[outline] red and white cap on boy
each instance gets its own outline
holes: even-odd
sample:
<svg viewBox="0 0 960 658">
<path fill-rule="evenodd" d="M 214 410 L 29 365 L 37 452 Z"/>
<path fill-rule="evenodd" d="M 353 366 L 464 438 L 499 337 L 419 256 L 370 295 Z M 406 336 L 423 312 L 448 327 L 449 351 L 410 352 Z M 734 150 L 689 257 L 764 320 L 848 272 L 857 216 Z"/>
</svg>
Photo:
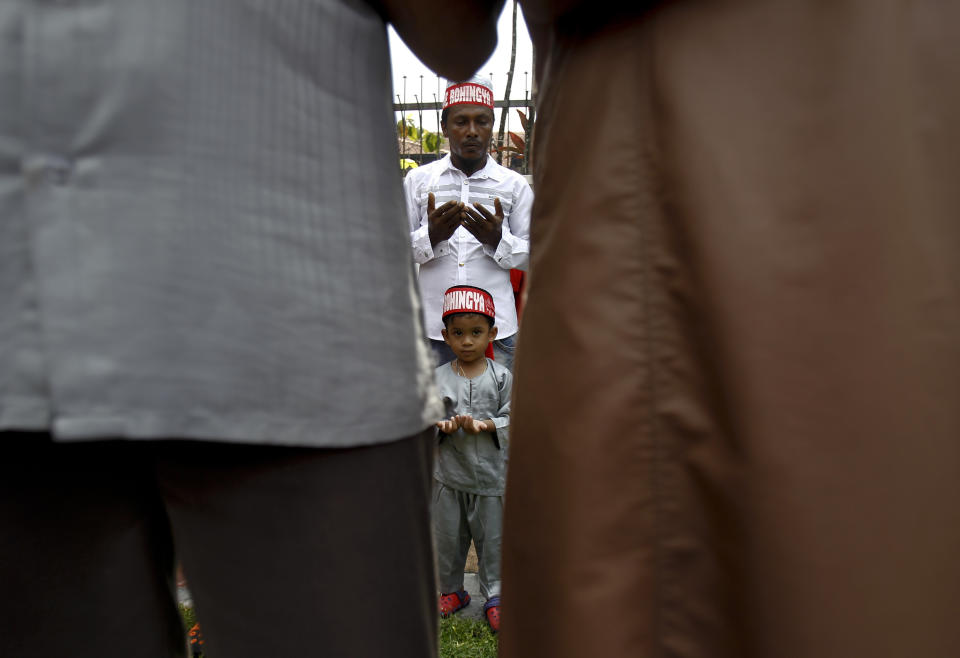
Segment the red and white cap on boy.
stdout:
<svg viewBox="0 0 960 658">
<path fill-rule="evenodd" d="M 494 302 L 491 294 L 485 290 L 474 286 L 461 285 L 450 287 L 445 291 L 444 296 L 442 315 L 443 319 L 452 314 L 459 313 L 474 313 L 483 315 L 495 320 L 496 316 Z M 490 358 L 494 358 L 491 342 L 487 347 L 485 355 Z"/>
<path fill-rule="evenodd" d="M 448 288 L 444 294 L 442 316 L 443 320 L 449 315 L 456 313 L 477 313 L 495 319 L 496 318 L 494 302 L 491 294 L 482 288 L 465 285 L 459 285 Z"/>
<path fill-rule="evenodd" d="M 448 82 L 444 95 L 443 104 L 444 109 L 453 105 L 464 104 L 481 105 L 494 109 L 494 101 L 493 87 L 490 78 L 478 75 L 465 82 Z"/>
</svg>

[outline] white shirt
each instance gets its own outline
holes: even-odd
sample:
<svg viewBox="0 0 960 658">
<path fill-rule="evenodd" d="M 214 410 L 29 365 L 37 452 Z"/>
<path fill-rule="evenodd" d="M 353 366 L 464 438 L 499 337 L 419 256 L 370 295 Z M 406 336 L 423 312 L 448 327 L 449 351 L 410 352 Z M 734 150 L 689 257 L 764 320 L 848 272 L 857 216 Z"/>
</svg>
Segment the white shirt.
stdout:
<svg viewBox="0 0 960 658">
<path fill-rule="evenodd" d="M 450 287 L 456 285 L 474 285 L 490 292 L 494 300 L 499 338 L 505 338 L 517 333 L 517 317 L 509 269 L 526 270 L 529 258 L 529 231 L 533 192 L 521 175 L 498 164 L 489 156 L 483 168 L 468 176 L 454 166 L 448 154 L 444 159 L 411 170 L 404 180 L 404 192 L 409 218 L 414 259 L 420 265 L 419 276 L 427 336 L 441 341 L 443 293 Z M 496 249 L 482 244 L 464 227 L 459 227 L 449 239 L 432 246 L 428 234 L 427 209 L 428 193 L 434 193 L 436 208 L 451 199 L 471 205 L 477 201 L 494 214 L 494 199 L 499 197 L 504 216 L 501 241 Z"/>
</svg>

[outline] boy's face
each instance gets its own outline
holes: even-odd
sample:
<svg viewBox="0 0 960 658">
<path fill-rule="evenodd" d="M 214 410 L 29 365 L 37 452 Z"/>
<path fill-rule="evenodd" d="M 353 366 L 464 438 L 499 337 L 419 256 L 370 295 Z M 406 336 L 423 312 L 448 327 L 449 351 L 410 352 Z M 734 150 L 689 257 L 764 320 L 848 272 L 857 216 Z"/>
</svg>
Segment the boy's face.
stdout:
<svg viewBox="0 0 960 658">
<path fill-rule="evenodd" d="M 498 328 L 490 326 L 488 318 L 482 314 L 471 313 L 467 314 L 459 314 L 451 318 L 442 332 L 445 341 L 450 347 L 461 363 L 470 363 L 484 358 L 486 349 L 490 342 L 496 338 Z"/>
</svg>

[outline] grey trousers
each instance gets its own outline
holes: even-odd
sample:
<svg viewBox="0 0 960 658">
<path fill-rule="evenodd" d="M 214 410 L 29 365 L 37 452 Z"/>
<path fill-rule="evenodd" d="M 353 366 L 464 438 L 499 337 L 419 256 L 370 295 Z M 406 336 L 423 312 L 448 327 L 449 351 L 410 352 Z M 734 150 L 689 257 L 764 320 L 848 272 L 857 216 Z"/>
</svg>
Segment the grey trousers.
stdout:
<svg viewBox="0 0 960 658">
<path fill-rule="evenodd" d="M 485 496 L 468 493 L 448 487 L 435 480 L 433 512 L 437 557 L 438 585 L 441 593 L 449 593 L 463 589 L 464 569 L 471 539 L 474 543 L 478 558 L 478 578 L 482 596 L 486 599 L 500 595 L 501 583 L 501 548 L 503 505 L 503 496 Z"/>
<path fill-rule="evenodd" d="M 174 564 L 179 559 L 187 577 L 208 655 L 229 658 L 276 656 L 436 656 L 436 598 L 429 514 L 434 430 L 416 436 L 375 446 L 344 449 L 303 449 L 180 441 L 146 442 L 114 441 L 55 445 L 43 434 L 0 433 L 5 455 L 0 460 L 0 603 L 0 656 L 90 658 L 114 655 L 166 658 L 185 655 L 185 637 L 175 601 Z"/>
</svg>

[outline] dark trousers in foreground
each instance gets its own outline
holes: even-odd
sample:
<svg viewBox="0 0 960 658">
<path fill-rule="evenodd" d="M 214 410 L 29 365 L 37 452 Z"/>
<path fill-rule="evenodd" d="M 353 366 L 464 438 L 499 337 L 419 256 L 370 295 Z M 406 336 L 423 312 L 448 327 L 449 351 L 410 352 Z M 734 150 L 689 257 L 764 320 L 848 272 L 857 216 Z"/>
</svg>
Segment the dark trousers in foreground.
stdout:
<svg viewBox="0 0 960 658">
<path fill-rule="evenodd" d="M 166 658 L 185 655 L 185 635 L 175 602 L 174 561 L 182 561 L 205 640 L 205 650 L 214 658 L 281 656 L 436 656 L 436 598 L 429 512 L 433 444 L 428 433 L 376 446 L 344 449 L 305 449 L 183 441 L 56 444 L 43 434 L 0 433 L 5 455 L 0 462 L 0 602 L 0 656 L 89 658 L 116 655 Z"/>
</svg>

